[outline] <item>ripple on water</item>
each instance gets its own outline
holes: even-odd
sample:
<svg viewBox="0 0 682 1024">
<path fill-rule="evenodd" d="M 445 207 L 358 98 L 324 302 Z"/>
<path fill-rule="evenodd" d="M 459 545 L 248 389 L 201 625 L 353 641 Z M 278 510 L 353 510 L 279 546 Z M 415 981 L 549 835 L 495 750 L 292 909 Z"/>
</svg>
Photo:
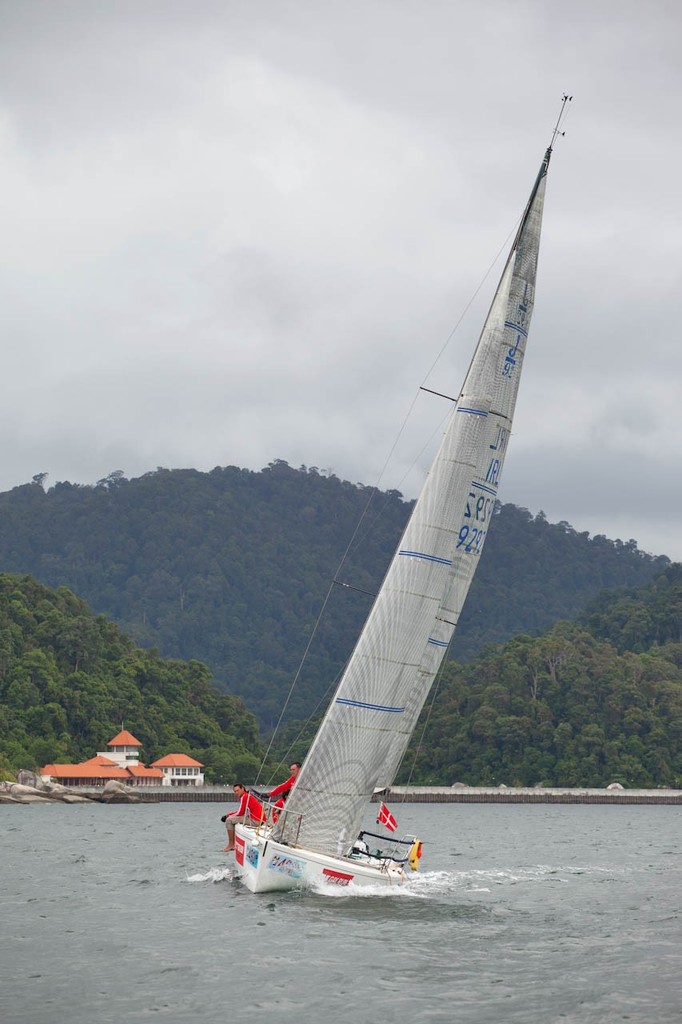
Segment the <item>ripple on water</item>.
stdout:
<svg viewBox="0 0 682 1024">
<path fill-rule="evenodd" d="M 423 1024 L 558 1024 L 674 1024 L 680 1020 L 679 958 L 682 825 L 677 807 L 628 808 L 414 805 L 402 809 L 414 832 L 438 838 L 426 845 L 422 867 L 404 886 L 388 889 L 307 890 L 253 896 L 233 877 L 232 864 L 217 851 L 222 839 L 214 805 L 196 803 L 127 807 L 22 808 L 20 827 L 3 831 L 3 882 L 0 916 L 7 941 L 0 964 L 3 1024 L 129 1024 L 151 1017 L 173 1024 L 224 1024 L 225 1019 L 267 1007 L 280 1024 L 331 1024 L 363 1017 L 373 1008 Z"/>
</svg>

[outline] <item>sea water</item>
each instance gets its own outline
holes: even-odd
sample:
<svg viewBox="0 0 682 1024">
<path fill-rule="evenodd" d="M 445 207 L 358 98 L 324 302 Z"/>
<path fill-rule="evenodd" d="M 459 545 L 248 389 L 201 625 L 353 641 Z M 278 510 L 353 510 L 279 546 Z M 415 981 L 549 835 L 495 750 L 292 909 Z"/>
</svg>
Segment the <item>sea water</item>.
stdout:
<svg viewBox="0 0 682 1024">
<path fill-rule="evenodd" d="M 233 878 L 219 804 L 175 803 L 150 805 L 0 805 L 2 883 L 0 894 L 0 1018 L 4 1024 L 119 1024 L 157 1020 L 163 1024 L 221 1024 L 256 1019 L 307 1024 L 371 1021 L 454 1021 L 463 1024 L 605 1024 L 618 1021 L 651 1024 L 682 1021 L 682 809 L 672 806 L 391 805 L 401 829 L 419 835 L 425 844 L 421 868 L 402 889 L 344 889 L 253 895 Z"/>
</svg>

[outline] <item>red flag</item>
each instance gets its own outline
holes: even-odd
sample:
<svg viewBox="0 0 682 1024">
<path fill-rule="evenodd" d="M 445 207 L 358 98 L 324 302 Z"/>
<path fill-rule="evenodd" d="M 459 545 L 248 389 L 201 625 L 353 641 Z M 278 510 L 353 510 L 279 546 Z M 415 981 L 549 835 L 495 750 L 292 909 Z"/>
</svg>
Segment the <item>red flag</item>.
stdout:
<svg viewBox="0 0 682 1024">
<path fill-rule="evenodd" d="M 377 817 L 377 824 L 382 824 L 393 833 L 397 828 L 397 822 L 395 818 L 384 803 L 381 803 L 379 809 Z"/>
</svg>

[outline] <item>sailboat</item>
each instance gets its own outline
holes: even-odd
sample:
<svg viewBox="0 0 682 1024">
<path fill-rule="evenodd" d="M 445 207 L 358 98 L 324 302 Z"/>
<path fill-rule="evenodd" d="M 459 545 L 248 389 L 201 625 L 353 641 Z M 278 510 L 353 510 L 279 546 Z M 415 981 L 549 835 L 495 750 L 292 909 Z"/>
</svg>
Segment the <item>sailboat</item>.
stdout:
<svg viewBox="0 0 682 1024">
<path fill-rule="evenodd" d="M 490 527 L 511 429 L 533 309 L 543 206 L 549 162 L 561 119 L 561 114 L 531 191 L 461 390 L 458 394 L 439 449 L 363 629 L 282 812 L 257 825 L 236 824 L 235 873 L 252 892 L 283 890 L 301 886 L 389 886 L 402 884 L 417 865 L 421 847 L 416 837 L 408 837 L 387 851 L 369 849 L 364 832 L 357 838 L 372 795 L 391 786 L 417 723 L 417 719 L 452 638 Z"/>
</svg>

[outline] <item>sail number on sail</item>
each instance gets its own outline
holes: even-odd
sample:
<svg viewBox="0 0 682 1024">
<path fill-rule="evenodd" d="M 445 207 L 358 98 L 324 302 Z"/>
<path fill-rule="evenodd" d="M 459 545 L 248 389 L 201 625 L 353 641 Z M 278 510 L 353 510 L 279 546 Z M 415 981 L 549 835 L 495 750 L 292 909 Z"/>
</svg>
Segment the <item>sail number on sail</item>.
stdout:
<svg viewBox="0 0 682 1024">
<path fill-rule="evenodd" d="M 489 449 L 496 454 L 489 460 L 485 474 L 484 482 L 472 481 L 470 490 L 467 497 L 463 519 L 465 520 L 459 528 L 457 549 L 463 548 L 466 553 L 480 554 L 487 531 L 481 524 L 486 524 L 492 516 L 510 430 L 498 425 L 496 439 L 489 445 Z"/>
<path fill-rule="evenodd" d="M 477 523 L 487 523 L 494 507 L 494 491 L 492 498 L 481 494 L 477 496 L 474 490 L 471 490 L 468 495 L 464 517 Z M 478 554 L 482 546 L 487 530 L 481 526 L 467 523 L 463 523 L 459 530 L 457 548 L 464 547 L 465 552 Z M 482 487 L 473 482 L 471 487 Z"/>
<path fill-rule="evenodd" d="M 518 323 L 508 320 L 505 321 L 505 328 L 510 329 L 516 333 L 516 338 L 513 346 L 508 350 L 502 370 L 503 377 L 509 377 L 516 366 L 519 355 L 523 356 L 524 352 L 523 347 L 523 342 L 528 338 L 528 330 L 526 325 L 526 321 L 529 308 L 527 302 L 528 285 L 526 282 L 523 298 L 518 307 Z"/>
</svg>

